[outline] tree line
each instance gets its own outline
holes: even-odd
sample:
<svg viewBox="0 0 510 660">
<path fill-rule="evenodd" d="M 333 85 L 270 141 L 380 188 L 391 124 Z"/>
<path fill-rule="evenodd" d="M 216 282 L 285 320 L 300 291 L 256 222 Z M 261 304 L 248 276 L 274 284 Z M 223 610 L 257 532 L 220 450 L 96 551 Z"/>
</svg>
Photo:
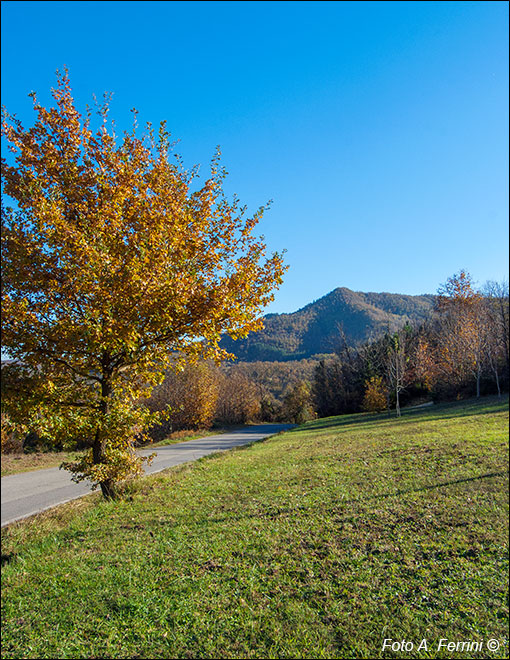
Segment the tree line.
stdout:
<svg viewBox="0 0 510 660">
<path fill-rule="evenodd" d="M 441 401 L 493 393 L 499 395 L 508 388 L 509 375 L 508 316 L 508 287 L 506 283 L 488 282 L 479 290 L 475 289 L 470 274 L 463 270 L 439 287 L 433 312 L 425 322 L 413 325 L 408 323 L 356 346 L 349 345 L 340 327 L 336 353 L 317 359 L 283 362 L 240 362 L 218 367 L 211 362 L 189 365 L 182 371 L 169 370 L 162 386 L 156 389 L 148 404 L 161 411 L 166 405 L 171 411 L 166 426 L 158 427 L 159 434 L 183 428 L 207 428 L 213 425 L 226 426 L 254 421 L 289 421 L 299 423 L 312 418 L 364 411 L 373 412 L 392 409 L 400 417 L 402 405 L 427 401 Z"/>
<path fill-rule="evenodd" d="M 493 393 L 500 395 L 508 387 L 509 373 L 508 329 L 508 287 L 506 283 L 489 282 L 480 290 L 475 290 L 470 274 L 462 269 L 439 288 L 434 310 L 429 319 L 418 325 L 406 324 L 396 331 L 388 331 L 379 337 L 353 348 L 342 342 L 335 357 L 320 362 L 314 373 L 312 396 L 319 417 L 353 412 L 394 409 L 398 417 L 403 403 L 428 399 L 436 401 Z"/>
</svg>

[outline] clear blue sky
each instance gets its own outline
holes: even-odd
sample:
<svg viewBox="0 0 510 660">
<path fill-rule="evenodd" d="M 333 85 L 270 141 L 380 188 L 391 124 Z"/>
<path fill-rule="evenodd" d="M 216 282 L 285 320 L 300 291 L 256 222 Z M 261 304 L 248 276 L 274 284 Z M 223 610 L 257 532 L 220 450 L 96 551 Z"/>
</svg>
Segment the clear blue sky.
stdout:
<svg viewBox="0 0 510 660">
<path fill-rule="evenodd" d="M 166 120 L 186 164 L 207 164 L 219 143 L 229 175 L 227 189 L 253 210 L 271 198 L 275 202 L 259 227 L 272 250 L 286 249 L 290 270 L 269 311 L 293 311 L 340 285 L 363 291 L 388 291 L 414 294 L 435 292 L 439 284 L 461 268 L 466 268 L 478 283 L 508 278 L 508 3 L 502 2 L 38 2 L 2 1 L 2 103 L 29 125 L 33 117 L 28 93 L 34 89 L 43 103 L 49 103 L 56 69 L 68 66 L 77 103 L 80 108 L 105 91 L 113 92 L 112 114 L 121 129 L 131 125 L 130 108 L 138 108 L 140 122 Z"/>
</svg>

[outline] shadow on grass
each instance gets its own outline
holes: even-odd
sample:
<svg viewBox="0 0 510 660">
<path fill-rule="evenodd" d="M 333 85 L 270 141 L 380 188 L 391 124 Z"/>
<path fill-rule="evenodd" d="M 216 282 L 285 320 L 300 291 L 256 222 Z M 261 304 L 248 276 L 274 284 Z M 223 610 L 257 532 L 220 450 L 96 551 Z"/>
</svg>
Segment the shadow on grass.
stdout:
<svg viewBox="0 0 510 660">
<path fill-rule="evenodd" d="M 16 555 L 13 552 L 5 554 L 3 552 L 1 555 L 1 564 L 2 568 L 5 564 L 7 564 L 12 560 L 14 559 Z"/>
<path fill-rule="evenodd" d="M 171 524 L 180 525 L 206 526 L 210 524 L 223 523 L 231 523 L 253 519 L 263 519 L 272 520 L 282 516 L 290 516 L 300 512 L 301 514 L 309 512 L 317 508 L 316 504 L 305 504 L 292 507 L 274 507 L 252 513 L 247 513 L 236 515 L 231 509 L 226 516 L 218 517 L 208 517 L 197 520 L 186 516 L 176 521 L 172 520 Z M 339 509 L 349 505 L 375 500 L 380 500 L 415 493 L 428 491 L 459 484 L 506 476 L 508 471 L 486 473 L 478 476 L 461 478 L 429 485 L 397 490 L 393 492 L 389 492 L 346 500 L 342 500 L 339 506 L 328 508 L 321 507 L 321 514 L 328 513 L 340 513 Z M 169 521 L 159 520 L 152 523 L 159 525 L 166 525 Z M 355 520 L 357 515 L 352 515 L 344 520 Z"/>
<path fill-rule="evenodd" d="M 408 494 L 410 493 L 427 491 L 447 486 L 455 485 L 461 483 L 470 482 L 489 478 L 506 476 L 510 473 L 507 471 L 501 471 L 499 472 L 493 472 L 471 477 L 462 478 L 421 487 L 405 489 L 400 489 L 392 493 L 384 493 L 379 495 L 375 495 L 365 498 L 366 500 L 379 499 L 384 499 L 390 497 Z"/>
<path fill-rule="evenodd" d="M 328 430 L 346 426 L 371 427 L 386 422 L 396 422 L 403 424 L 420 420 L 427 421 L 452 419 L 477 415 L 492 414 L 506 410 L 508 406 L 508 395 L 501 398 L 491 397 L 439 404 L 427 408 L 402 409 L 402 415 L 399 419 L 393 411 L 376 414 L 368 413 L 349 414 L 324 418 L 306 423 L 293 431 L 295 433 Z"/>
</svg>

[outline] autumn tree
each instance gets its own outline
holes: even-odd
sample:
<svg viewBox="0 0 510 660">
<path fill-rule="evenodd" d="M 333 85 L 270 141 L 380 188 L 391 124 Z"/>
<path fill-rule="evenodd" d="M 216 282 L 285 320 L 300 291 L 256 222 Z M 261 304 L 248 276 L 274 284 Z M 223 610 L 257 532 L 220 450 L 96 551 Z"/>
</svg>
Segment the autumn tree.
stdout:
<svg viewBox="0 0 510 660">
<path fill-rule="evenodd" d="M 219 383 L 219 374 L 216 366 L 203 360 L 186 364 L 176 368 L 166 370 L 164 382 L 155 388 L 146 404 L 152 411 L 167 411 L 166 420 L 151 431 L 151 435 L 159 439 L 174 431 L 185 429 L 206 429 L 211 427 L 214 419 L 218 397 Z"/>
<path fill-rule="evenodd" d="M 480 384 L 482 375 L 487 363 L 490 319 L 487 314 L 487 309 L 482 296 L 475 288 L 470 275 L 467 271 L 463 270 L 455 274 L 439 287 L 436 308 L 439 314 L 437 367 L 449 383 L 460 385 L 469 377 L 474 378 L 476 385 L 476 396 L 480 397 Z"/>
<path fill-rule="evenodd" d="M 431 330 L 426 326 L 418 336 L 413 358 L 414 368 L 414 376 L 427 390 L 431 390 L 437 381 L 438 377 L 438 370 L 436 358 L 436 346 L 433 342 L 430 336 Z"/>
<path fill-rule="evenodd" d="M 383 377 L 379 375 L 375 375 L 366 380 L 365 385 L 365 392 L 362 406 L 364 411 L 371 412 L 379 412 L 384 410 L 387 406 L 387 388 L 384 382 Z"/>
<path fill-rule="evenodd" d="M 315 417 L 311 397 L 311 389 L 310 384 L 306 381 L 299 381 L 293 385 L 289 386 L 284 396 L 283 403 L 283 415 L 286 420 L 293 423 L 300 424 Z"/>
<path fill-rule="evenodd" d="M 256 384 L 244 374 L 234 369 L 229 369 L 220 374 L 219 385 L 216 413 L 216 421 L 221 424 L 229 425 L 242 424 L 260 417 L 260 398 Z"/>
<path fill-rule="evenodd" d="M 114 495 L 116 482 L 142 469 L 133 451 L 134 436 L 142 434 L 160 418 L 140 403 L 163 378 L 170 355 L 178 354 L 188 361 L 200 356 L 218 359 L 226 355 L 217 345 L 223 332 L 235 339 L 261 328 L 261 311 L 281 281 L 285 269 L 280 253 L 266 257 L 264 241 L 252 234 L 265 209 L 261 208 L 250 218 L 236 200 L 228 201 L 223 192 L 224 170 L 220 167 L 218 155 L 213 158 L 210 177 L 199 187 L 196 180 L 197 170 L 186 171 L 179 158 L 173 161 L 170 137 L 163 122 L 156 131 L 149 123 L 141 136 L 136 125 L 119 139 L 109 118 L 108 100 L 98 107 L 99 120 L 89 108 L 82 116 L 75 107 L 67 72 L 57 75 L 58 83 L 52 94 L 56 105 L 48 110 L 32 95 L 36 117 L 34 126 L 26 129 L 17 118 L 4 111 L 1 131 L 13 155 L 2 161 L 2 195 L 3 345 L 15 361 L 9 381 L 18 384 L 4 392 L 8 414 L 13 419 L 52 438 L 89 437 L 90 448 L 82 460 L 67 466 L 78 480 L 86 478 L 99 485 L 106 497 Z"/>
</svg>

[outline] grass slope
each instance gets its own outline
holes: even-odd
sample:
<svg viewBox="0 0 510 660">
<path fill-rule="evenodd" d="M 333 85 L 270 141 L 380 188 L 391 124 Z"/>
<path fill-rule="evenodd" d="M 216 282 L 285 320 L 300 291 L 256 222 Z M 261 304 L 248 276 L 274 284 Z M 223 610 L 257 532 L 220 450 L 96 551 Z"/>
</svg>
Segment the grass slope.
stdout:
<svg viewBox="0 0 510 660">
<path fill-rule="evenodd" d="M 401 421 L 381 416 L 357 415 L 319 420 L 250 447 L 209 458 L 145 479 L 122 501 L 106 503 L 93 496 L 8 527 L 3 540 L 2 638 L 4 658 L 247 658 L 508 657 L 508 646 L 494 653 L 436 651 L 438 641 L 504 639 L 507 628 L 507 456 L 508 401 L 486 400 L 407 411 Z M 429 653 L 381 652 L 384 638 L 429 641 Z"/>
</svg>

